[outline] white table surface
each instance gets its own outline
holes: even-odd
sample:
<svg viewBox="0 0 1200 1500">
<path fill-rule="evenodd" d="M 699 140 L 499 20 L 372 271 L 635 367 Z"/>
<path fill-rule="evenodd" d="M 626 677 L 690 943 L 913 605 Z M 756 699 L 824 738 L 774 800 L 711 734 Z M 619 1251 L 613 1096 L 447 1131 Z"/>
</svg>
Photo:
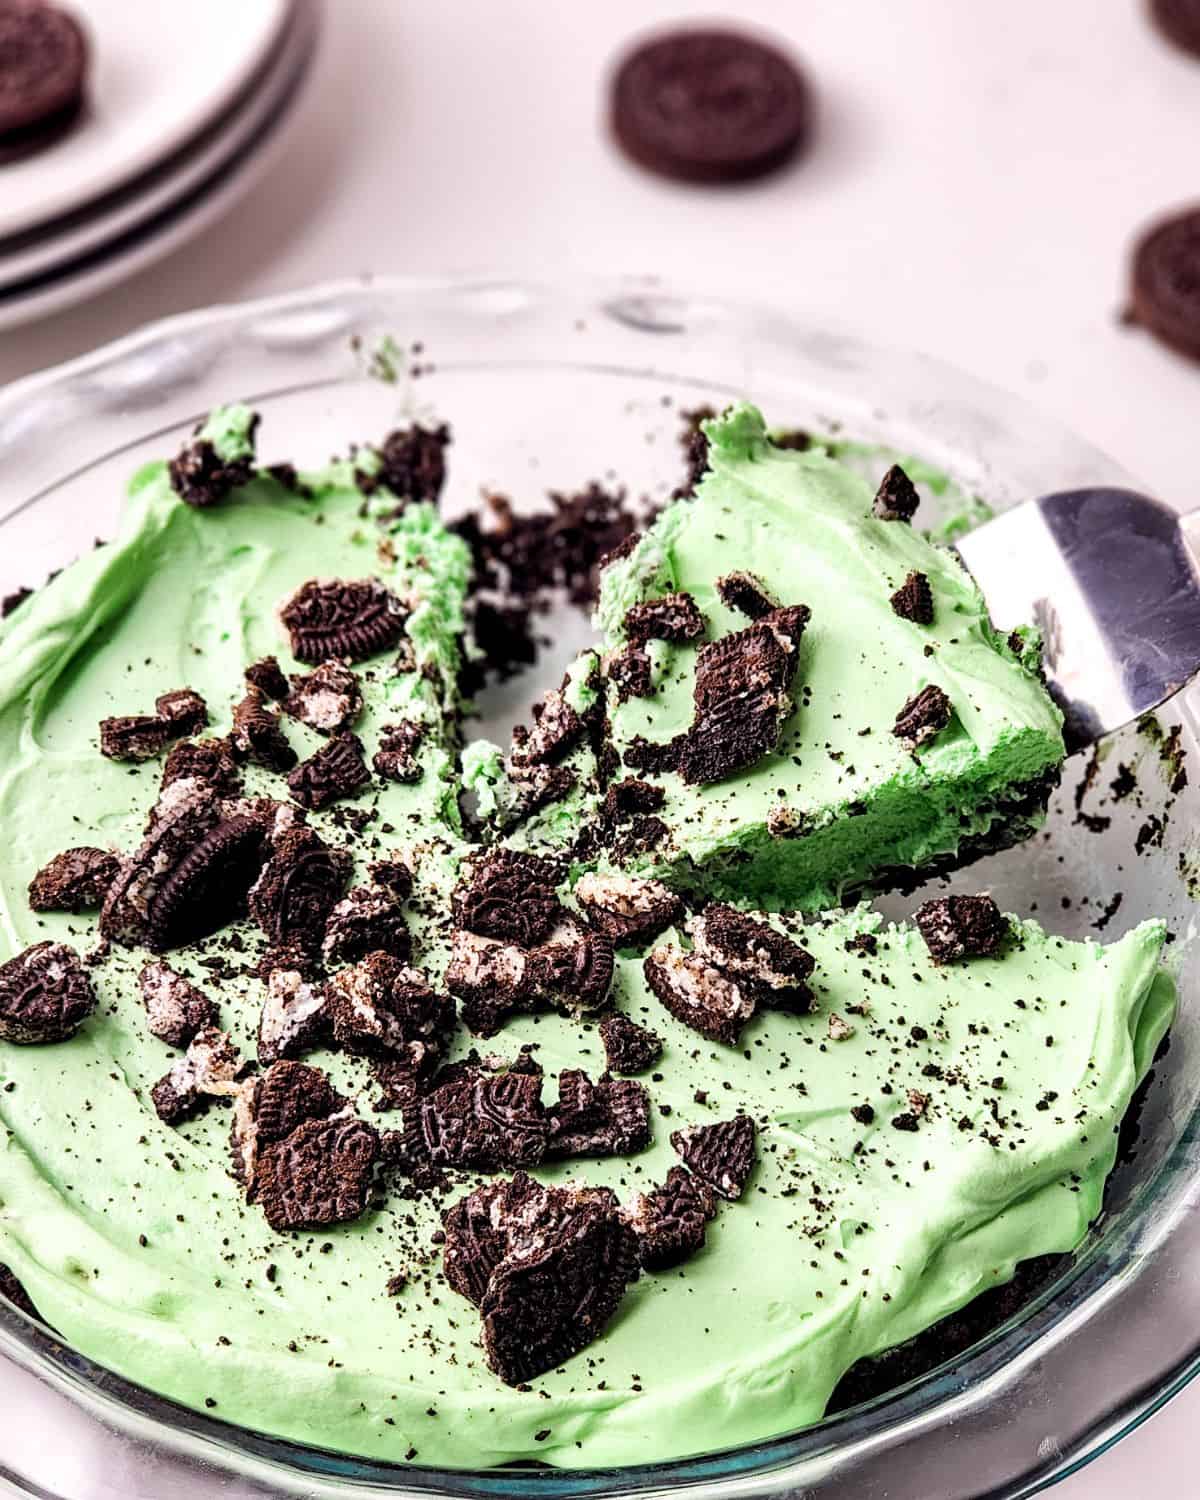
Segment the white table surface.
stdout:
<svg viewBox="0 0 1200 1500">
<path fill-rule="evenodd" d="M 364 271 L 683 271 L 687 285 L 777 299 L 886 343 L 918 347 L 1030 398 L 1110 451 L 1150 487 L 1182 504 L 1200 504 L 1200 365 L 1189 365 L 1119 324 L 1128 245 L 1141 224 L 1199 193 L 1200 65 L 1172 51 L 1146 26 L 1138 0 L 770 0 L 729 7 L 787 38 L 807 61 L 821 93 L 820 139 L 802 166 L 765 184 L 730 192 L 677 188 L 635 171 L 613 152 L 600 131 L 601 77 L 614 52 L 640 27 L 681 14 L 662 0 L 607 0 L 600 5 L 465 1 L 329 0 L 324 46 L 291 148 L 251 204 L 164 263 L 82 309 L 0 336 L 0 383 L 71 356 L 163 314 Z M 1064 1500 L 1111 1500 L 1198 1492 L 1191 1452 L 1200 1406 L 1198 1385 L 1107 1456 L 1053 1492 Z"/>
</svg>

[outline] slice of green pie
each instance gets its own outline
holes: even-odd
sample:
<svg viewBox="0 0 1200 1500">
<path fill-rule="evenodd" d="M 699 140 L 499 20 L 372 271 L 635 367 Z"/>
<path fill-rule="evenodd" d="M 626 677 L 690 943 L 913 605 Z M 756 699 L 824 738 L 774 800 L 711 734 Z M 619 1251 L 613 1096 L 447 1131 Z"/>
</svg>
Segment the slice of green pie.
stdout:
<svg viewBox="0 0 1200 1500">
<path fill-rule="evenodd" d="M 1024 838 L 1038 825 L 1064 755 L 1060 716 L 1038 675 L 1037 653 L 1022 635 L 1004 639 L 991 627 L 983 598 L 953 554 L 929 543 L 910 524 L 918 496 L 901 471 L 892 470 L 874 498 L 867 484 L 819 450 L 789 451 L 771 444 L 758 410 L 743 405 L 708 423 L 709 469 L 692 498 L 672 504 L 632 551 L 607 567 L 598 615 L 605 634 L 612 740 L 629 773 L 662 785 L 667 836 L 642 864 L 687 885 L 763 906 L 813 908 L 835 904 L 859 889 L 913 880 Z"/>
</svg>

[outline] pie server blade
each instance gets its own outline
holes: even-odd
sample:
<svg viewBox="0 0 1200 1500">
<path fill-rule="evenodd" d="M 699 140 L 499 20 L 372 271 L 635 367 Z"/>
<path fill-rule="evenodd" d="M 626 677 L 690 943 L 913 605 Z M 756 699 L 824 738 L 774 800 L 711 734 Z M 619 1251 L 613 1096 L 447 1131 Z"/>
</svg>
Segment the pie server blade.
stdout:
<svg viewBox="0 0 1200 1500">
<path fill-rule="evenodd" d="M 1023 623 L 1035 623 L 1043 634 L 1045 668 L 1051 692 L 1065 713 L 1068 749 L 1077 749 L 1138 718 L 1178 691 L 1200 668 L 1200 511 L 1185 516 L 1146 496 L 1126 489 L 1095 488 L 1060 492 L 1022 503 L 972 532 L 957 543 L 957 551 L 984 594 L 994 625 L 1003 631 Z"/>
</svg>

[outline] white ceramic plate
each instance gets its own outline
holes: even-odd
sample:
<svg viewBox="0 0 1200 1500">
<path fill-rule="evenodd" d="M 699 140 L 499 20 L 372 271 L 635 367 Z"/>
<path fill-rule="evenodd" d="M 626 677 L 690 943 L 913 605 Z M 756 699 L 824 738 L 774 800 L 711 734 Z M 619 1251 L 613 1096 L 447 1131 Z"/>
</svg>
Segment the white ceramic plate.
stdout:
<svg viewBox="0 0 1200 1500">
<path fill-rule="evenodd" d="M 241 153 L 275 115 L 288 92 L 296 69 L 297 35 L 305 25 L 306 0 L 292 0 L 286 26 L 263 65 L 255 72 L 242 94 L 200 136 L 166 162 L 89 207 L 56 220 L 43 229 L 8 238 L 0 237 L 0 297 L 20 292 L 24 283 L 41 280 L 144 226 L 209 181 Z"/>
<path fill-rule="evenodd" d="M 317 37 L 319 0 L 296 0 L 294 23 L 280 49 L 278 61 L 259 88 L 257 102 L 247 105 L 247 118 L 238 122 L 237 141 L 230 149 L 214 152 L 206 171 L 188 172 L 188 183 L 174 193 L 165 193 L 165 203 L 146 218 L 134 214 L 132 226 L 92 243 L 59 270 L 35 277 L 6 292 L 0 287 L 0 329 L 11 328 L 78 303 L 131 276 L 175 250 L 227 213 L 263 176 L 284 145 L 306 82 Z"/>
<path fill-rule="evenodd" d="M 67 137 L 47 150 L 0 169 L 0 238 L 41 225 L 98 197 L 161 162 L 221 114 L 245 87 L 276 41 L 293 6 L 287 0 L 65 0 L 88 30 L 93 57 L 87 112 Z"/>
</svg>

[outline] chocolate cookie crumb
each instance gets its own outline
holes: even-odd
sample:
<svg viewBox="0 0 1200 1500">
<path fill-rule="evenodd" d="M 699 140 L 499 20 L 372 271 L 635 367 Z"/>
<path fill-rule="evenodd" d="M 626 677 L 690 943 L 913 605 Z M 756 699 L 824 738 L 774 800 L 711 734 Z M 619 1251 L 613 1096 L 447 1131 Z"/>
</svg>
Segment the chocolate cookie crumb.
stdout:
<svg viewBox="0 0 1200 1500">
<path fill-rule="evenodd" d="M 662 1040 L 656 1033 L 639 1025 L 622 1014 L 611 1014 L 602 1020 L 599 1028 L 608 1068 L 617 1073 L 630 1074 L 644 1072 L 660 1059 L 663 1049 Z"/>
<path fill-rule="evenodd" d="M 288 679 L 282 670 L 275 655 L 270 655 L 245 668 L 244 676 L 247 683 L 256 688 L 267 697 L 278 702 L 286 700 L 291 690 Z"/>
<path fill-rule="evenodd" d="M 644 946 L 681 919 L 684 909 L 680 897 L 659 881 L 630 875 L 587 872 L 577 882 L 574 893 L 588 923 L 618 947 Z"/>
<path fill-rule="evenodd" d="M 170 725 L 159 717 L 144 715 L 127 715 L 103 719 L 100 724 L 100 750 L 102 755 L 112 760 L 140 762 L 157 757 L 174 736 Z"/>
<path fill-rule="evenodd" d="M 151 1097 L 156 1113 L 165 1124 L 176 1124 L 195 1113 L 213 1097 L 231 1097 L 236 1093 L 239 1079 L 245 1067 L 237 1048 L 228 1034 L 210 1026 L 202 1030 L 193 1038 L 185 1054 L 152 1088 Z"/>
<path fill-rule="evenodd" d="M 566 700 L 564 689 L 549 690 L 534 708 L 533 729 L 515 731 L 509 759 L 513 766 L 555 765 L 582 739 L 585 729 L 584 721 Z"/>
<path fill-rule="evenodd" d="M 0 599 L 0 619 L 6 619 L 27 600 L 33 596 L 33 589 L 26 587 L 21 587 Z"/>
<path fill-rule="evenodd" d="M 296 765 L 298 757 L 282 730 L 278 712 L 270 707 L 261 691 L 252 685 L 233 711 L 233 724 L 230 739 L 231 745 L 237 753 L 268 770 L 279 773 L 286 772 Z"/>
<path fill-rule="evenodd" d="M 414 783 L 422 776 L 422 768 L 417 756 L 427 734 L 426 726 L 415 720 L 403 720 L 383 726 L 378 749 L 372 761 L 375 772 L 384 779 L 400 783 Z"/>
<path fill-rule="evenodd" d="M 890 597 L 890 604 L 895 614 L 899 617 L 924 626 L 932 625 L 934 617 L 934 601 L 928 577 L 923 572 L 911 571 L 903 583 Z"/>
<path fill-rule="evenodd" d="M 687 952 L 670 944 L 660 944 L 644 959 L 643 971 L 650 988 L 673 1016 L 707 1038 L 734 1046 L 755 1010 L 754 998 L 696 952 Z"/>
<path fill-rule="evenodd" d="M 431 1165 L 489 1172 L 539 1164 L 545 1156 L 551 1126 L 541 1099 L 542 1078 L 526 1072 L 498 1071 L 467 1064 L 446 1070 L 450 1075 L 418 1100 L 412 1112 L 412 1124 L 406 1131 L 406 1149 L 409 1159 Z"/>
<path fill-rule="evenodd" d="M 705 630 L 705 623 L 693 596 L 681 591 L 633 605 L 624 616 L 623 627 L 628 640 L 640 646 L 653 639 L 682 644 L 693 642 L 703 637 Z"/>
<path fill-rule="evenodd" d="M 547 1000 L 566 1013 L 578 1016 L 601 1010 L 607 1003 L 614 973 L 613 943 L 606 935 L 564 923 L 547 941 L 529 954 L 529 976 L 538 997 Z"/>
<path fill-rule="evenodd" d="M 715 1215 L 716 1207 L 713 1193 L 709 1186 L 682 1166 L 673 1166 L 668 1172 L 666 1182 L 647 1193 L 638 1194 L 628 1216 L 629 1222 L 637 1235 L 642 1268 L 649 1271 L 661 1271 L 678 1265 L 703 1247 L 708 1223 Z"/>
<path fill-rule="evenodd" d="M 155 708 L 157 717 L 169 726 L 171 738 L 186 738 L 197 734 L 209 724 L 208 707 L 203 697 L 193 690 L 185 688 L 163 693 L 156 700 Z"/>
<path fill-rule="evenodd" d="M 91 981 L 77 953 L 67 945 L 46 941 L 33 945 L 0 966 L 0 1040 L 22 1045 L 57 1043 L 71 1038 L 92 1012 L 97 1004 Z"/>
<path fill-rule="evenodd" d="M 742 571 L 736 571 L 719 578 L 716 582 L 716 590 L 723 603 L 730 609 L 741 613 L 753 620 L 758 620 L 769 614 L 779 606 L 764 584 L 752 574 Z"/>
<path fill-rule="evenodd" d="M 185 1049 L 200 1031 L 217 1026 L 218 1009 L 215 1003 L 165 962 L 155 961 L 144 966 L 139 975 L 139 984 L 147 1017 L 147 1029 L 156 1037 L 172 1048 Z"/>
<path fill-rule="evenodd" d="M 300 661 L 313 664 L 336 659 L 354 662 L 364 660 L 397 645 L 403 637 L 408 610 L 401 600 L 376 579 L 308 581 L 280 609 L 280 618 L 289 635 L 293 655 Z"/>
<path fill-rule="evenodd" d="M 375 951 L 353 966 L 336 973 L 326 985 L 326 1001 L 335 1043 L 348 1051 L 368 1055 L 393 1054 L 404 1057 L 420 1070 L 438 1057 L 454 1021 L 454 1003 L 431 988 L 424 975 L 389 954 Z"/>
<path fill-rule="evenodd" d="M 290 692 L 284 704 L 285 712 L 302 724 L 322 734 L 333 735 L 349 729 L 359 717 L 363 708 L 363 698 L 358 676 L 338 661 L 326 661 L 308 673 L 292 679 Z"/>
<path fill-rule="evenodd" d="M 808 951 L 767 923 L 720 903 L 711 903 L 690 925 L 696 951 L 732 978 L 761 1005 L 784 1009 L 796 1014 L 808 1013 L 813 995 L 807 983 L 815 963 Z"/>
<path fill-rule="evenodd" d="M 219 822 L 192 845 L 163 881 L 148 910 L 146 944 L 158 952 L 197 941 L 224 926 L 235 915 L 261 870 L 263 858 L 263 830 L 253 818 L 236 816 Z"/>
<path fill-rule="evenodd" d="M 168 463 L 168 470 L 171 487 L 186 504 L 199 509 L 209 508 L 226 500 L 233 491 L 249 483 L 254 473 L 253 458 L 242 457 L 229 461 L 223 460 L 213 443 L 207 439 L 197 438 Z M 248 435 L 252 440 L 259 421 L 256 413 Z"/>
<path fill-rule="evenodd" d="M 270 1065 L 282 1059 L 294 1059 L 322 1044 L 329 1037 L 330 1025 L 325 992 L 322 986 L 307 979 L 300 969 L 274 966 L 267 975 L 267 995 L 261 1010 L 257 1036 L 257 1055 L 261 1064 Z"/>
<path fill-rule="evenodd" d="M 887 521 L 911 522 L 920 502 L 920 496 L 908 475 L 900 465 L 893 465 L 884 475 L 873 503 L 873 513 L 876 518 Z"/>
<path fill-rule="evenodd" d="M 637 1237 L 622 1218 L 615 1195 L 603 1188 L 544 1188 L 519 1172 L 511 1181 L 486 1185 L 452 1207 L 445 1219 L 444 1271 L 451 1286 L 480 1307 L 485 1352 L 490 1369 L 509 1385 L 518 1386 L 564 1362 L 600 1335 L 638 1271 Z"/>
<path fill-rule="evenodd" d="M 369 480 L 359 479 L 360 485 L 369 493 L 379 485 L 385 486 L 401 501 L 420 501 L 436 504 L 442 492 L 446 475 L 445 452 L 451 441 L 451 430 L 445 423 L 430 429 L 415 423 L 410 427 L 396 430 L 387 436 L 378 451 L 380 460 L 379 468 Z"/>
<path fill-rule="evenodd" d="M 278 1232 L 321 1228 L 354 1221 L 365 1212 L 374 1167 L 380 1151 L 380 1138 L 376 1130 L 354 1114 L 339 1114 L 326 1119 L 308 1119 L 279 1142 L 266 1145 L 260 1154 L 256 1178 L 259 1198 L 269 1225 Z"/>
<path fill-rule="evenodd" d="M 365 762 L 362 743 L 354 733 L 340 734 L 289 773 L 287 780 L 289 789 L 294 799 L 308 810 L 318 811 L 338 800 L 358 794 L 371 780 L 371 774 Z"/>
<path fill-rule="evenodd" d="M 757 1160 L 757 1130 L 752 1119 L 744 1114 L 708 1125 L 687 1127 L 671 1133 L 671 1143 L 687 1167 L 722 1197 L 734 1201 L 741 1195 Z"/>
<path fill-rule="evenodd" d="M 939 686 L 930 684 L 907 700 L 897 715 L 892 731 L 895 737 L 904 741 L 911 749 L 916 750 L 936 737 L 950 722 L 952 711 L 950 700 Z"/>
<path fill-rule="evenodd" d="M 653 691 L 653 665 L 649 654 L 642 646 L 632 644 L 608 656 L 605 661 L 605 674 L 616 689 L 618 703 L 623 703 L 634 697 L 650 697 Z"/>
<path fill-rule="evenodd" d="M 604 1079 L 595 1083 L 580 1069 L 567 1069 L 559 1075 L 559 1099 L 549 1112 L 550 1124 L 548 1155 L 552 1158 L 575 1157 L 626 1156 L 643 1150 L 651 1140 L 650 1099 L 643 1085 L 632 1079 Z"/>
<path fill-rule="evenodd" d="M 76 913 L 100 908 L 120 869 L 120 862 L 115 854 L 96 848 L 85 846 L 66 850 L 54 857 L 38 873 L 30 884 L 28 892 L 30 908 L 36 912 L 56 911 Z"/>
<path fill-rule="evenodd" d="M 528 948 L 545 939 L 565 914 L 555 891 L 558 875 L 555 865 L 542 857 L 498 848 L 477 857 L 453 894 L 453 911 L 457 924 L 481 936 L 509 940 Z"/>
<path fill-rule="evenodd" d="M 527 1008 L 535 998 L 528 957 L 522 947 L 459 929 L 453 934 L 450 960 L 445 977 L 446 988 L 460 1001 L 463 1022 L 474 1035 L 485 1037 L 495 1035 L 509 1015 Z"/>
<path fill-rule="evenodd" d="M 940 965 L 966 958 L 992 956 L 999 950 L 1008 935 L 1010 925 L 989 895 L 966 896 L 953 895 L 925 902 L 914 914 L 914 920 L 935 963 Z"/>
<path fill-rule="evenodd" d="M 330 911 L 325 925 L 322 955 L 327 964 L 353 963 L 376 951 L 386 952 L 406 964 L 411 954 L 411 936 L 401 907 L 394 891 L 377 885 L 355 887 Z"/>
<path fill-rule="evenodd" d="M 344 891 L 350 873 L 351 859 L 344 851 L 331 849 L 314 830 L 300 824 L 281 833 L 249 895 L 249 911 L 275 949 L 295 948 L 304 953 L 314 954 L 321 949 L 329 916 Z"/>
</svg>

